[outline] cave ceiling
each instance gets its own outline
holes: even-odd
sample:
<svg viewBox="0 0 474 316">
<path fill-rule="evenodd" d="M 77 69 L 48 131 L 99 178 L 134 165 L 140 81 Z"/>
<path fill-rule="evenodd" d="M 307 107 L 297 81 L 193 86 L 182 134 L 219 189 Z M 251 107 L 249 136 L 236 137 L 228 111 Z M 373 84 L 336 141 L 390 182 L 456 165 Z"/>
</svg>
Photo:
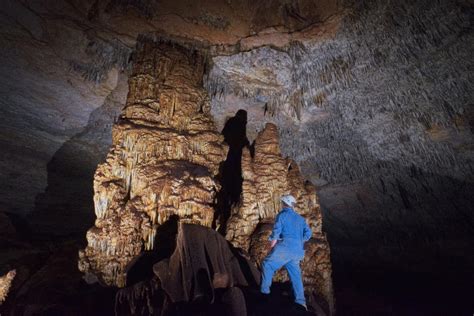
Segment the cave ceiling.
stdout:
<svg viewBox="0 0 474 316">
<path fill-rule="evenodd" d="M 2 158 L 2 178 L 10 180 L 2 182 L 3 198 L 1 207 L 9 212 L 25 214 L 42 207 L 42 194 L 56 180 L 46 166 L 54 157 L 67 164 L 55 173 L 63 173 L 75 164 L 85 172 L 79 178 L 88 174 L 87 181 L 91 180 L 91 171 L 104 155 L 110 140 L 110 128 L 124 103 L 127 92 L 127 73 L 131 54 L 140 35 L 171 39 L 204 47 L 213 54 L 230 54 L 263 46 L 286 47 L 294 39 L 308 38 L 317 33 L 331 33 L 335 30 L 341 8 L 333 1 L 313 2 L 309 1 L 288 2 L 284 1 L 122 1 L 8 1 L 0 3 L 2 46 L 0 50 L 1 65 L 2 113 L 10 119 L 2 125 L 1 142 L 6 154 Z M 69 153 L 77 149 L 83 157 L 79 160 Z M 30 174 L 23 173 L 24 168 L 32 170 Z M 19 162 L 12 166 L 11 161 Z"/>
</svg>

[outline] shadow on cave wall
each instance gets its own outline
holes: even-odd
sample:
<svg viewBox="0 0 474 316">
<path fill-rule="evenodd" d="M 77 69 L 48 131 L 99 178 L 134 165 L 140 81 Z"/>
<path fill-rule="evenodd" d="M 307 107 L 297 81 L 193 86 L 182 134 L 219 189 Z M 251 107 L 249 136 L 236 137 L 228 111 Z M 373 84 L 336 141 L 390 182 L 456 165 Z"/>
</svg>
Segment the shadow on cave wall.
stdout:
<svg viewBox="0 0 474 316">
<path fill-rule="evenodd" d="M 245 146 L 249 146 L 249 142 L 246 135 L 247 112 L 241 109 L 236 112 L 235 116 L 228 119 L 221 133 L 224 137 L 224 141 L 228 144 L 229 148 L 226 160 L 222 163 L 219 174 L 217 177 L 222 187 L 217 196 L 217 208 L 214 221 L 214 226 L 219 222 L 219 232 L 224 233 L 226 229 L 226 222 L 230 216 L 232 207 L 240 201 L 243 180 L 242 175 L 241 164 L 242 150 Z"/>
<path fill-rule="evenodd" d="M 107 314 L 112 310 L 115 291 L 98 285 L 86 285 L 77 267 L 78 249 L 84 247 L 86 230 L 92 225 L 95 217 L 92 196 L 93 175 L 98 163 L 104 159 L 111 141 L 111 125 L 120 108 L 115 102 L 107 102 L 92 112 L 87 125 L 83 130 L 64 143 L 54 155 L 47 165 L 47 186 L 44 192 L 36 196 L 34 210 L 26 219 L 29 230 L 20 232 L 31 242 L 22 244 L 17 255 L 14 249 L 8 250 L 9 265 L 17 270 L 17 277 L 6 304 L 2 307 L 7 314 L 12 315 L 36 314 L 41 315 L 56 315 Z"/>
<path fill-rule="evenodd" d="M 108 315 L 113 308 L 115 289 L 104 288 L 97 284 L 89 285 L 82 280 L 83 275 L 77 268 L 78 249 L 85 247 L 85 231 L 92 225 L 95 217 L 93 202 L 93 176 L 97 165 L 104 160 L 112 141 L 111 129 L 123 106 L 127 89 L 127 77 L 121 73 L 116 88 L 107 96 L 102 105 L 91 113 L 87 124 L 82 130 L 63 144 L 47 164 L 47 188 L 35 197 L 35 209 L 26 219 L 28 230 L 23 233 L 31 243 L 24 243 L 17 253 L 12 249 L 7 256 L 8 264 L 17 269 L 17 277 L 6 304 L 1 307 L 11 315 L 37 314 L 46 315 L 97 315 Z"/>
<path fill-rule="evenodd" d="M 28 220 L 34 235 L 72 235 L 78 238 L 83 238 L 87 229 L 92 226 L 95 218 L 93 200 L 93 177 L 97 165 L 103 161 L 111 144 L 111 131 L 112 125 L 121 110 L 121 105 L 107 98 L 103 105 L 92 112 L 87 125 L 83 130 L 65 142 L 53 156 L 47 165 L 47 186 L 44 192 L 37 195 L 35 199 L 35 208 Z"/>
</svg>

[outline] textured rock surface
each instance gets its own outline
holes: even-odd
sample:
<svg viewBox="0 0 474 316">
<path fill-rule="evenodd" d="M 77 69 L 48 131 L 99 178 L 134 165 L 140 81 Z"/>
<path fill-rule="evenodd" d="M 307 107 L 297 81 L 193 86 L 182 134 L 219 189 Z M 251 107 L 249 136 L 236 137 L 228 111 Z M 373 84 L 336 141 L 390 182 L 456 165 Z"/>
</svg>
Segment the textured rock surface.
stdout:
<svg viewBox="0 0 474 316">
<path fill-rule="evenodd" d="M 163 42 L 157 43 L 143 39 L 136 53 L 133 70 L 129 80 L 130 87 L 126 106 L 113 130 L 113 146 L 104 164 L 99 165 L 95 174 L 94 185 L 94 201 L 97 218 L 95 226 L 87 232 L 88 247 L 80 253 L 79 267 L 89 280 L 98 279 L 107 285 L 126 286 L 127 270 L 134 260 L 145 250 L 153 250 L 157 228 L 175 214 L 181 221 L 210 227 L 213 222 L 216 202 L 216 194 L 220 188 L 214 180 L 227 153 L 227 149 L 223 144 L 224 138 L 216 132 L 209 114 L 209 100 L 201 84 L 205 59 L 196 51 Z M 267 245 L 267 240 L 257 239 L 250 245 L 254 233 L 263 236 L 256 229 L 259 223 L 273 220 L 280 209 L 279 197 L 283 194 L 292 193 L 298 199 L 298 211 L 306 217 L 314 232 L 314 238 L 308 245 L 306 259 L 303 266 L 305 283 L 309 291 L 322 298 L 328 311 L 334 308 L 329 247 L 322 231 L 321 214 L 314 187 L 303 180 L 296 164 L 290 160 L 282 158 L 280 153 L 278 131 L 275 125 L 269 124 L 258 136 L 254 145 L 254 157 L 250 156 L 249 147 L 244 148 L 242 160 L 243 184 L 241 199 L 242 207 L 235 208 L 226 226 L 228 239 L 236 246 L 249 251 L 254 259 L 261 261 L 263 245 Z M 282 282 L 288 279 L 281 274 L 277 279 Z M 176 283 L 168 282 L 167 286 L 176 287 Z"/>
<path fill-rule="evenodd" d="M 72 216 L 80 212 L 75 222 L 81 222 L 85 214 L 84 209 L 91 209 L 78 204 L 82 200 L 90 206 L 90 189 L 85 193 L 77 194 L 81 181 L 90 182 L 95 166 L 102 160 L 110 142 L 110 128 L 114 115 L 113 102 L 119 99 L 121 104 L 118 110 L 123 107 L 127 86 L 120 86 L 114 97 L 109 97 L 118 85 L 121 66 L 112 63 L 102 73 L 102 81 L 97 84 L 83 79 L 80 73 L 71 71 L 70 61 L 74 59 L 90 62 L 86 51 L 89 43 L 98 43 L 85 34 L 85 29 L 66 18 L 60 18 L 59 12 L 54 13 L 28 7 L 25 2 L 13 1 L 3 1 L 0 5 L 1 16 L 0 21 L 1 26 L 0 39 L 2 43 L 0 50 L 1 94 L 1 115 L 10 118 L 0 125 L 0 141 L 5 153 L 1 158 L 0 185 L 3 193 L 0 206 L 7 212 L 25 215 L 37 208 L 35 199 L 37 195 L 46 191 L 52 180 L 69 189 L 66 195 L 75 190 L 78 202 L 71 208 L 63 201 L 54 200 L 48 203 L 51 208 L 62 208 L 60 213 Z M 73 176 L 79 183 L 74 183 L 62 172 L 71 168 L 78 172 Z M 106 41 L 98 41 L 106 51 L 113 47 Z M 95 129 L 95 135 L 88 133 L 89 137 L 84 137 L 86 132 Z M 60 230 L 62 226 L 58 224 L 55 228 Z M 101 110 L 110 107 L 110 112 Z M 50 18 L 46 20 L 42 13 Z M 77 227 L 70 229 L 78 231 Z M 15 161 L 14 165 L 8 162 Z"/>
<path fill-rule="evenodd" d="M 333 312 L 334 304 L 329 246 L 322 230 L 321 212 L 318 199 L 313 185 L 303 179 L 296 163 L 288 159 L 283 158 L 281 154 L 277 127 L 272 124 L 267 124 L 264 130 L 258 134 L 255 140 L 252 157 L 249 148 L 244 148 L 242 160 L 242 175 L 243 179 L 241 201 L 234 208 L 227 224 L 226 238 L 235 246 L 247 250 L 259 266 L 266 255 L 268 250 L 268 238 L 271 232 L 273 222 L 281 207 L 280 197 L 285 194 L 292 194 L 297 200 L 296 211 L 306 219 L 313 232 L 313 238 L 307 243 L 305 258 L 302 264 L 303 277 L 306 290 L 323 298 L 326 310 Z M 287 275 L 281 269 L 274 279 L 280 281 L 288 281 Z"/>
<path fill-rule="evenodd" d="M 11 270 L 5 275 L 0 277 L 0 305 L 6 300 L 12 283 L 16 275 L 16 271 L 15 270 Z"/>
<path fill-rule="evenodd" d="M 197 225 L 179 224 L 175 251 L 169 258 L 158 263 L 153 266 L 154 273 L 159 278 L 162 289 L 166 292 L 173 303 L 203 301 L 210 303 L 215 302 L 218 289 L 226 289 L 240 286 L 245 287 L 258 285 L 260 274 L 251 262 L 233 253 L 231 248 L 225 238 L 214 230 Z"/>
<path fill-rule="evenodd" d="M 244 2 L 240 1 L 121 1 L 117 0 L 105 1 L 85 0 L 35 2 L 8 0 L 0 2 L 0 41 L 0 73 L 1 115 L 10 118 L 0 124 L 0 143 L 5 152 L 0 159 L 0 187 L 3 195 L 0 201 L 0 207 L 8 212 L 25 215 L 38 210 L 43 214 L 34 219 L 42 232 L 67 234 L 84 230 L 92 221 L 86 210 L 91 209 L 90 198 L 92 190 L 80 190 L 91 180 L 96 165 L 103 160 L 110 145 L 110 127 L 126 101 L 127 85 L 119 85 L 125 80 L 130 55 L 139 35 L 149 33 L 198 41 L 206 45 L 212 45 L 214 50 L 229 53 L 273 43 L 278 44 L 281 36 L 309 36 L 320 29 L 322 22 L 339 10 L 337 3 L 329 0 L 316 2 L 304 0 L 291 2 L 280 0 Z M 52 209 L 50 217 L 77 216 L 71 225 L 60 225 L 66 221 L 62 219 L 54 223 L 41 223 L 42 218 L 49 216 L 48 209 Z M 74 205 L 70 205 L 68 196 L 76 200 Z M 241 47 L 240 43 L 244 38 L 248 43 Z"/>
<path fill-rule="evenodd" d="M 443 275 L 443 283 L 460 290 L 452 298 L 453 302 L 462 302 L 466 288 L 472 289 L 465 277 L 474 266 L 473 246 L 474 202 L 471 193 L 474 189 L 474 161 L 472 120 L 474 91 L 471 83 L 473 60 L 470 56 L 474 42 L 472 30 L 472 5 L 462 1 L 440 1 L 435 4 L 427 1 L 372 1 L 350 7 L 350 12 L 333 36 L 316 42 L 295 43 L 285 50 L 264 47 L 235 55 L 213 57 L 214 65 L 209 74 L 207 86 L 213 98 L 212 111 L 220 127 L 238 109 L 247 109 L 249 137 L 253 139 L 265 123 L 272 122 L 279 126 L 282 153 L 294 158 L 301 167 L 302 173 L 317 185 L 324 219 L 324 227 L 330 243 L 337 284 L 359 284 L 357 288 L 383 288 L 388 284 L 395 284 L 390 295 L 404 297 L 406 284 L 413 284 L 417 291 L 425 291 L 427 297 L 441 297 L 424 275 Z M 407 299 L 401 304 L 394 298 L 389 305 L 403 313 L 431 309 L 423 300 L 413 306 Z M 453 257 L 458 258 L 454 267 Z"/>
<path fill-rule="evenodd" d="M 136 53 L 133 70 L 129 80 L 130 87 L 126 106 L 113 131 L 113 144 L 105 162 L 97 168 L 94 180 L 94 202 L 97 219 L 95 225 L 87 234 L 88 247 L 80 254 L 79 268 L 88 278 L 94 275 L 106 284 L 122 287 L 126 284 L 126 269 L 128 264 L 144 250 L 153 250 L 157 227 L 164 223 L 174 214 L 182 221 L 211 227 L 214 215 L 213 205 L 219 186 L 213 179 L 218 174 L 219 165 L 225 158 L 227 148 L 223 144 L 223 138 L 216 130 L 209 114 L 209 99 L 202 86 L 202 80 L 205 58 L 196 51 L 165 43 L 157 44 L 145 41 L 141 43 Z"/>
<path fill-rule="evenodd" d="M 471 313 L 472 307 L 466 308 L 466 287 L 472 289 L 473 246 L 472 103 L 472 1 L 334 1 L 255 1 L 247 3 L 232 1 L 65 1 L 7 1 L 0 2 L 0 96 L 0 114 L 5 118 L 0 124 L 0 209 L 10 214 L 39 213 L 31 219 L 33 229 L 62 235 L 67 240 L 72 232 L 79 238 L 93 224 L 92 183 L 94 169 L 104 158 L 110 146 L 110 127 L 125 102 L 127 91 L 125 68 L 138 34 L 152 32 L 202 41 L 214 45 L 213 52 L 227 57 L 216 57 L 209 78 L 213 115 L 220 127 L 240 108 L 248 111 L 248 134 L 252 141 L 267 121 L 279 126 L 283 153 L 294 158 L 299 164 L 305 177 L 317 185 L 332 257 L 339 309 L 364 314 L 368 308 L 381 313 L 431 314 L 440 312 L 432 302 L 445 302 L 444 308 L 460 308 Z M 346 15 L 339 15 L 341 3 L 347 8 Z M 18 245 L 3 249 L 14 253 Z M 444 288 L 454 289 L 446 298 Z M 247 53 L 229 56 L 242 50 Z"/>
</svg>

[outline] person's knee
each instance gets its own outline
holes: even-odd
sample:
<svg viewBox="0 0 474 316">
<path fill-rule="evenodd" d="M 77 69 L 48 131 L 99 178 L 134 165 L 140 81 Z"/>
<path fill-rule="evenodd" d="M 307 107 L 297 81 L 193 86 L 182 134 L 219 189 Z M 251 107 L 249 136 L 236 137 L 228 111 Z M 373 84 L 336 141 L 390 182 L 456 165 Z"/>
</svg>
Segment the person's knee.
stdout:
<svg viewBox="0 0 474 316">
<path fill-rule="evenodd" d="M 299 264 L 299 262 L 290 262 L 285 266 L 289 272 L 298 273 L 301 271 Z"/>
<path fill-rule="evenodd" d="M 268 258 L 264 259 L 261 265 L 262 269 L 272 269 L 274 265 L 274 264 L 273 260 L 272 260 Z"/>
</svg>

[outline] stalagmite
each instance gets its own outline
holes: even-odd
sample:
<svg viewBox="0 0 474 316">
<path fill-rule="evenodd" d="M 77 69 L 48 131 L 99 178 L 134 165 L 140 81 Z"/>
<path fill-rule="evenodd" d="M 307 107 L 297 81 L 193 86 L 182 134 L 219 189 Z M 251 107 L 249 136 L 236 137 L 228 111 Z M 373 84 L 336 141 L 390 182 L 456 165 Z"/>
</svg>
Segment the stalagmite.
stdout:
<svg viewBox="0 0 474 316">
<path fill-rule="evenodd" d="M 12 282 L 16 275 L 16 270 L 11 270 L 5 275 L 1 277 L 0 278 L 0 305 L 5 301 L 9 292 Z"/>
<path fill-rule="evenodd" d="M 218 172 L 219 165 L 226 157 L 227 149 L 223 144 L 223 137 L 217 132 L 209 113 L 210 108 L 208 95 L 202 87 L 205 58 L 196 51 L 168 43 L 143 40 L 139 45 L 134 60 L 133 72 L 129 80 L 129 92 L 126 105 L 119 120 L 113 128 L 113 145 L 104 163 L 98 166 L 94 179 L 94 202 L 97 219 L 94 226 L 87 233 L 88 246 L 79 252 L 79 269 L 87 275 L 95 275 L 104 285 L 126 286 L 126 269 L 133 259 L 145 250 L 154 250 L 156 229 L 173 215 L 177 215 L 184 222 L 211 226 L 214 213 L 212 205 L 219 187 L 214 178 Z"/>
<path fill-rule="evenodd" d="M 284 194 L 292 194 L 297 200 L 296 211 L 306 219 L 313 232 L 312 238 L 305 246 L 306 255 L 302 265 L 303 278 L 306 290 L 324 300 L 326 304 L 325 308 L 332 313 L 334 307 L 330 255 L 330 250 L 325 235 L 322 231 L 321 212 L 315 188 L 311 183 L 305 182 L 296 163 L 289 159 L 285 159 L 281 156 L 277 126 L 268 123 L 264 130 L 259 133 L 255 141 L 254 157 L 252 157 L 248 148 L 244 148 L 242 156 L 242 170 L 243 184 L 240 204 L 232 210 L 232 214 L 227 225 L 226 237 L 234 246 L 242 248 L 250 253 L 251 256 L 259 265 L 267 253 L 268 238 L 271 232 L 274 220 L 280 209 L 280 197 Z M 276 275 L 276 280 L 281 281 L 288 280 L 286 273 L 281 272 Z"/>
</svg>

